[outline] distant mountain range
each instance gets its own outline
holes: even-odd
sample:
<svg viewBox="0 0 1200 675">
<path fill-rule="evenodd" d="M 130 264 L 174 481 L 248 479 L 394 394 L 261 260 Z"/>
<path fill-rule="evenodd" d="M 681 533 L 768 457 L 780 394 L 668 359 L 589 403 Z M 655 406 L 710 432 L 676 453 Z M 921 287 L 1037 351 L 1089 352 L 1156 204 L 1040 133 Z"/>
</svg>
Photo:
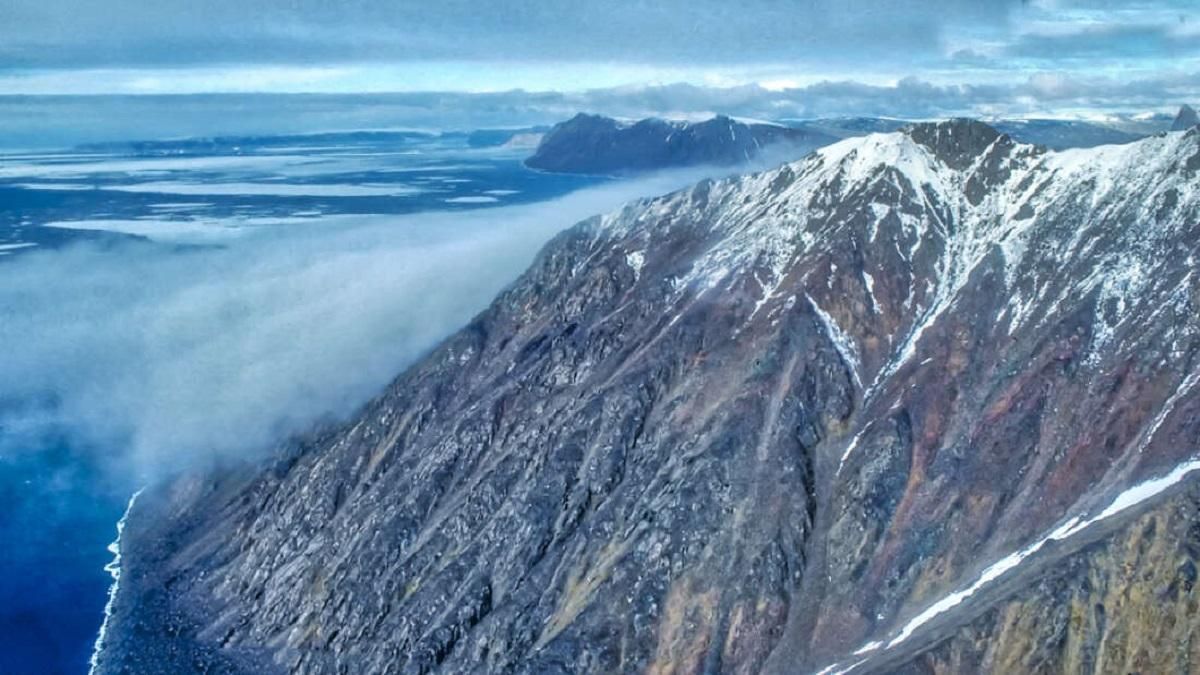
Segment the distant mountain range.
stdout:
<svg viewBox="0 0 1200 675">
<path fill-rule="evenodd" d="M 535 152 L 525 163 L 529 167 L 546 171 L 568 173 L 613 174 L 700 165 L 733 165 L 760 158 L 768 148 L 775 147 L 796 156 L 836 141 L 837 137 L 819 131 L 789 127 L 781 124 L 740 121 L 721 114 L 701 123 L 650 118 L 630 123 L 603 116 L 580 113 L 571 119 L 556 125 L 543 137 Z"/>
<path fill-rule="evenodd" d="M 620 174 L 701 165 L 734 166 L 757 160 L 789 161 L 841 139 L 897 131 L 914 122 L 895 118 L 860 116 L 807 119 L 782 119 L 776 122 L 747 120 L 721 115 L 699 122 L 646 118 L 632 123 L 600 115 L 582 113 L 557 125 L 466 131 L 370 130 L 270 136 L 222 136 L 140 141 L 116 141 L 78 145 L 76 149 L 89 152 L 119 152 L 147 156 L 219 154 L 243 154 L 253 148 L 293 146 L 300 143 L 326 143 L 376 145 L 386 142 L 401 144 L 435 138 L 464 140 L 470 148 L 535 149 L 525 163 L 531 168 L 558 173 L 591 174 Z M 1184 104 L 1176 117 L 1157 115 L 1094 121 L 1054 119 L 994 119 L 989 124 L 1019 142 L 1040 145 L 1052 150 L 1128 143 L 1168 130 L 1184 130 L 1200 123 L 1194 108 Z"/>
<path fill-rule="evenodd" d="M 1059 150 L 1073 148 L 1089 148 L 1098 146 L 1129 143 L 1145 137 L 1146 135 L 1122 130 L 1093 122 L 1070 120 L 1038 119 L 1024 119 L 1022 120 L 1001 120 L 993 123 L 994 128 L 1008 135 L 1019 142 L 1041 145 L 1053 150 Z"/>
<path fill-rule="evenodd" d="M 174 139 L 113 141 L 79 144 L 74 149 L 84 152 L 117 153 L 154 157 L 162 156 L 235 155 L 272 148 L 293 148 L 306 145 L 313 146 L 335 143 L 341 146 L 376 146 L 386 143 L 401 145 L 413 141 L 426 140 L 437 137 L 466 136 L 466 132 L 450 132 L 444 133 L 409 130 L 358 130 L 301 134 L 194 137 Z"/>
<path fill-rule="evenodd" d="M 877 133 L 892 133 L 913 123 L 909 120 L 874 117 L 843 117 L 808 119 L 785 119 L 778 122 L 743 121 L 722 114 L 700 123 L 650 118 L 628 123 L 605 116 L 582 113 L 549 129 L 526 164 L 532 168 L 561 173 L 616 174 L 699 165 L 733 165 L 763 158 L 768 149 L 781 160 L 796 159 L 810 151 L 842 139 Z M 1170 116 L 1158 116 L 1098 121 L 1055 119 L 996 119 L 991 125 L 1017 142 L 1038 145 L 1054 150 L 1129 143 L 1172 128 Z M 1174 125 L 1180 130 L 1195 124 L 1195 111 L 1185 105 Z M 517 132 L 506 132 L 505 141 Z"/>
<path fill-rule="evenodd" d="M 1164 113 L 1132 115 L 1114 115 L 1110 117 L 1088 120 L 1039 118 L 1000 118 L 987 121 L 991 126 L 1020 142 L 1041 145 L 1053 150 L 1092 147 L 1100 145 L 1126 143 L 1159 133 L 1171 130 L 1173 117 Z M 871 133 L 887 133 L 899 130 L 915 121 L 890 118 L 866 117 L 835 117 L 814 119 L 784 119 L 779 121 L 793 127 L 814 130 L 843 138 L 865 135 Z M 1181 115 L 1191 108 L 1184 106 Z"/>
</svg>

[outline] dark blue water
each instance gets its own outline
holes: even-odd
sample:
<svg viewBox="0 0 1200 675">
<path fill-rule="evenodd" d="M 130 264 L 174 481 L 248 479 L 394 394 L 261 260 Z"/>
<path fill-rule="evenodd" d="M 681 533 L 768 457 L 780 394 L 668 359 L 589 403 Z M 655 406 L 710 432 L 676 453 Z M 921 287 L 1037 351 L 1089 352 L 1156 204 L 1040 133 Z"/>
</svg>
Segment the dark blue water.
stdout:
<svg viewBox="0 0 1200 675">
<path fill-rule="evenodd" d="M 85 672 L 111 578 L 102 568 L 112 558 L 106 547 L 115 538 L 115 523 L 128 499 L 121 486 L 105 478 L 92 463 L 93 452 L 73 445 L 63 436 L 18 440 L 10 436 L 0 442 L 0 499 L 0 537 L 3 541 L 0 576 L 0 674 L 52 674 Z"/>
<path fill-rule="evenodd" d="M 175 245 L 180 230 L 191 237 L 238 228 L 285 228 L 314 222 L 337 227 L 339 217 L 483 208 L 546 200 L 601 181 L 596 178 L 550 175 L 526 170 L 520 162 L 529 149 L 493 145 L 505 139 L 488 137 L 489 147 L 474 147 L 466 134 L 437 135 L 388 132 L 220 139 L 101 145 L 54 152 L 0 153 L 0 285 L 6 264 L 31 252 L 62 247 L 82 240 L 119 241 L 138 236 L 153 245 Z M 112 578 L 103 569 L 112 557 L 106 548 L 115 536 L 115 524 L 135 486 L 118 476 L 105 475 L 96 459 L 108 451 L 64 430 L 28 424 L 20 412 L 48 402 L 0 401 L 0 629 L 0 675 L 85 673 Z"/>
<path fill-rule="evenodd" d="M 530 149 L 499 146 L 476 147 L 470 134 L 425 134 L 406 132 L 359 132 L 302 136 L 228 138 L 87 146 L 67 151 L 0 154 L 0 259 L 41 247 L 56 247 L 82 239 L 110 239 L 127 235 L 168 237 L 177 229 L 283 226 L 340 215 L 380 215 L 481 208 L 542 201 L 597 182 L 598 178 L 538 173 L 524 168 L 522 161 Z"/>
</svg>

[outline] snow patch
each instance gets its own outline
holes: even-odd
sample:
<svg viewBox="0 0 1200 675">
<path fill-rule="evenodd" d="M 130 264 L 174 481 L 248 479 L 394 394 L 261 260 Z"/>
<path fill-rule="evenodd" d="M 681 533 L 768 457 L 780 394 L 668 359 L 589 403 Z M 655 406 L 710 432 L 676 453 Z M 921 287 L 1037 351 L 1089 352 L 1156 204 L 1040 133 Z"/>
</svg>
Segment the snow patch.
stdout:
<svg viewBox="0 0 1200 675">
<path fill-rule="evenodd" d="M 863 281 L 868 293 L 868 297 L 870 301 L 870 308 L 872 312 L 878 312 L 878 304 L 874 289 L 875 289 L 875 281 L 873 275 L 864 269 L 861 272 Z"/>
<path fill-rule="evenodd" d="M 640 275 L 645 263 L 645 256 L 644 251 L 639 250 L 627 254 L 625 259 L 628 266 L 634 271 L 635 281 L 640 278 Z"/>
<path fill-rule="evenodd" d="M 826 332 L 829 336 L 842 360 L 850 371 L 854 382 L 861 390 L 862 384 L 859 372 L 861 368 L 857 347 L 849 335 L 840 328 L 829 314 L 822 309 L 809 294 L 805 294 L 806 298 L 821 322 Z"/>
</svg>

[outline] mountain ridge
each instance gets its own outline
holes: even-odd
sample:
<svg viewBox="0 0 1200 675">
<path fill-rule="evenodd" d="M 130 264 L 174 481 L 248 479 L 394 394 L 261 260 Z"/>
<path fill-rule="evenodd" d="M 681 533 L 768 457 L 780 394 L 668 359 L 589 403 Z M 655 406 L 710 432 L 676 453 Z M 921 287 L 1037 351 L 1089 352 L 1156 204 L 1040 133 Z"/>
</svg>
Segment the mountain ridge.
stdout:
<svg viewBox="0 0 1200 675">
<path fill-rule="evenodd" d="M 525 164 L 531 168 L 552 172 L 598 174 L 624 173 L 701 165 L 731 166 L 757 159 L 773 145 L 777 151 L 787 147 L 793 158 L 835 139 L 822 133 L 795 129 L 771 123 L 745 122 L 720 114 L 701 122 L 674 121 L 657 118 L 648 118 L 633 122 L 623 122 L 605 116 L 580 113 L 574 117 L 551 128 Z"/>
</svg>

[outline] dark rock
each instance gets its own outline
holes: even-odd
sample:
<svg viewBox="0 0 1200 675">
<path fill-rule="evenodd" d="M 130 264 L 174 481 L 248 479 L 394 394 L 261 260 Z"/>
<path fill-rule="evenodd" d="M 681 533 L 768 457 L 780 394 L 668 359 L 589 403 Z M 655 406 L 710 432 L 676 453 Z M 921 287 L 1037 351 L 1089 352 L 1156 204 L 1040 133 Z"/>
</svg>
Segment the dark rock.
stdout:
<svg viewBox="0 0 1200 675">
<path fill-rule="evenodd" d="M 1174 121 L 1171 128 L 1172 131 L 1184 131 L 1192 128 L 1200 124 L 1200 115 L 1190 106 L 1185 104 L 1181 108 Z"/>
</svg>

